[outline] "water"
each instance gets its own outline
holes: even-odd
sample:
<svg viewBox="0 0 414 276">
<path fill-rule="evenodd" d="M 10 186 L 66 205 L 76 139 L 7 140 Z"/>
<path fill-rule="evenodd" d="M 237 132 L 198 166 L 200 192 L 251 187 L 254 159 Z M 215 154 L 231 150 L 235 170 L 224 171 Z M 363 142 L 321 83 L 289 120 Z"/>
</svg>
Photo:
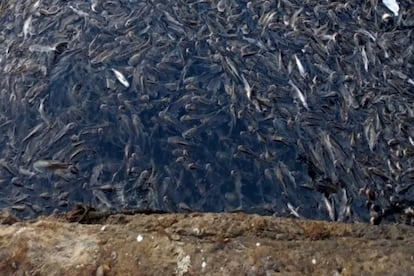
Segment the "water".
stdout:
<svg viewBox="0 0 414 276">
<path fill-rule="evenodd" d="M 414 133 L 411 129 L 414 84 L 413 78 L 412 8 L 401 3 L 399 16 L 394 18 L 383 4 L 374 7 L 356 2 L 336 2 L 331 5 L 309 1 L 304 4 L 300 1 L 253 2 L 228 0 L 216 2 L 109 1 L 87 2 L 42 1 L 28 5 L 23 1 L 15 1 L 1 6 L 0 63 L 2 69 L 0 115 L 2 155 L 0 166 L 1 194 L 0 207 L 10 209 L 20 217 L 31 217 L 69 209 L 79 203 L 110 210 L 132 209 L 172 211 L 244 211 L 262 214 L 345 221 L 403 221 L 411 224 L 411 217 L 405 214 L 413 204 L 410 189 Z M 41 170 L 34 169 L 40 160 L 46 166 Z M 375 198 L 365 196 L 368 189 L 376 194 Z"/>
</svg>

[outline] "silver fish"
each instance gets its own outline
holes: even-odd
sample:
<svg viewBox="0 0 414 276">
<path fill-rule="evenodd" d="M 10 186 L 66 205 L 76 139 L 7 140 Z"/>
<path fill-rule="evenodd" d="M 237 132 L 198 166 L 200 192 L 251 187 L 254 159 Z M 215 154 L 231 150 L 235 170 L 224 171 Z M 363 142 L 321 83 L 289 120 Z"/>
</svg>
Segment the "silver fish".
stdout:
<svg viewBox="0 0 414 276">
<path fill-rule="evenodd" d="M 306 100 L 305 96 L 301 91 L 292 81 L 293 80 L 289 80 L 289 84 L 291 85 L 295 92 L 296 92 L 297 96 L 304 107 L 308 110 L 310 110 Z"/>
<path fill-rule="evenodd" d="M 66 170 L 73 166 L 72 164 L 58 161 L 56 160 L 39 160 L 33 163 L 33 169 L 38 172 L 41 173 L 43 173 L 47 171 Z"/>
<path fill-rule="evenodd" d="M 294 56 L 296 63 L 297 66 L 300 74 L 304 79 L 306 77 L 306 73 L 304 68 L 301 62 L 297 56 L 296 53 Z"/>
<path fill-rule="evenodd" d="M 119 71 L 113 68 L 110 69 L 114 72 L 114 73 L 118 81 L 127 88 L 131 85 L 129 83 L 128 81 L 123 74 Z"/>
</svg>

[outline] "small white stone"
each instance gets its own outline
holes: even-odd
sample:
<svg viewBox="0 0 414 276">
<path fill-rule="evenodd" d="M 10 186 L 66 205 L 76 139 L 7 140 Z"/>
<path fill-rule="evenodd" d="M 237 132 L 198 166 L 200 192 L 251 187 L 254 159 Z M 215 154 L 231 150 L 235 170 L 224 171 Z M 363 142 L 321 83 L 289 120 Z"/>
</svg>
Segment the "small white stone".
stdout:
<svg viewBox="0 0 414 276">
<path fill-rule="evenodd" d="M 137 241 L 140 242 L 143 240 L 143 236 L 141 234 L 137 236 Z"/>
<path fill-rule="evenodd" d="M 199 235 L 200 233 L 200 229 L 196 227 L 194 229 L 193 227 L 193 232 L 194 234 Z"/>
<path fill-rule="evenodd" d="M 103 225 L 100 230 L 102 231 L 106 231 L 105 230 L 107 226 L 105 225 Z"/>
<path fill-rule="evenodd" d="M 316 265 L 314 264 L 316 264 L 316 259 L 314 257 L 312 260 L 312 264 Z"/>
<path fill-rule="evenodd" d="M 204 268 L 205 268 L 207 264 L 204 260 L 201 265 L 203 269 Z"/>
<path fill-rule="evenodd" d="M 260 242 L 257 242 L 256 244 L 256 248 L 257 247 L 261 246 Z"/>
<path fill-rule="evenodd" d="M 20 228 L 20 229 L 16 231 L 15 235 L 18 235 L 26 231 L 27 229 L 27 227 L 24 227 Z"/>
</svg>

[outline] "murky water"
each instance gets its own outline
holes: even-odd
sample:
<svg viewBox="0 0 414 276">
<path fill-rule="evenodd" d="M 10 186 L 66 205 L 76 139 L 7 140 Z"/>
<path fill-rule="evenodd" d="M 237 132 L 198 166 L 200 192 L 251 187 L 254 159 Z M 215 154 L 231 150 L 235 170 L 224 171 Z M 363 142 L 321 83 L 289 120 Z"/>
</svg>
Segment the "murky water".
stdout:
<svg viewBox="0 0 414 276">
<path fill-rule="evenodd" d="M 94 1 L 10 1 L 0 6 L 0 67 L 2 71 L 0 82 L 0 141 L 1 149 L 0 172 L 0 207 L 10 209 L 21 217 L 31 217 L 69 209 L 79 203 L 110 210 L 133 209 L 172 211 L 243 211 L 264 214 L 346 221 L 411 221 L 414 133 L 412 127 L 414 94 L 413 57 L 413 7 L 401 2 L 397 17 L 381 3 L 374 6 L 353 1 L 321 3 L 317 1 L 166 1 Z"/>
</svg>

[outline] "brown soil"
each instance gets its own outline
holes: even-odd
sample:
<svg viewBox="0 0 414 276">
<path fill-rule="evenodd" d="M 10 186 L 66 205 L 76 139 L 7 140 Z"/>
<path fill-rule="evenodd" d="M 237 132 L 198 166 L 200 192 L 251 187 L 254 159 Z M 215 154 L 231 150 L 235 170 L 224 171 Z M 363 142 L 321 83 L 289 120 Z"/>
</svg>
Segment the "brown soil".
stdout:
<svg viewBox="0 0 414 276">
<path fill-rule="evenodd" d="M 19 221 L 4 211 L 1 215 L 0 236 L 0 270 L 2 275 L 362 275 L 370 274 L 381 275 L 407 275 L 414 272 L 414 228 L 403 225 L 387 225 L 347 224 L 260 216 L 241 214 L 171 214 L 131 215 L 119 214 L 96 218 L 94 224 L 71 223 L 66 221 L 74 217 L 44 217 L 31 221 Z"/>
</svg>

